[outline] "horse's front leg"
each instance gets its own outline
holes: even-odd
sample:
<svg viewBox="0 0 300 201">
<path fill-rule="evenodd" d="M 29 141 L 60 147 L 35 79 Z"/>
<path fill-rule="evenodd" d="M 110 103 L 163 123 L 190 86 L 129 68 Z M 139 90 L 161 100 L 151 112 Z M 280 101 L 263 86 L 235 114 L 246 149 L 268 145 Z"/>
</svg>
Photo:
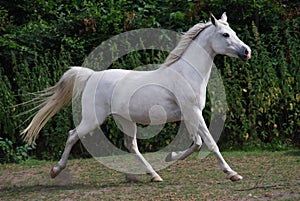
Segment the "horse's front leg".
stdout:
<svg viewBox="0 0 300 201">
<path fill-rule="evenodd" d="M 137 128 L 136 123 L 130 121 L 126 119 L 119 116 L 115 115 L 115 121 L 116 119 L 118 123 L 120 123 L 122 130 L 124 133 L 124 144 L 127 149 L 136 156 L 137 159 L 139 160 L 143 167 L 146 173 L 150 175 L 151 177 L 151 181 L 154 182 L 162 182 L 163 180 L 156 172 L 146 159 L 143 156 L 140 152 L 138 148 L 136 136 L 137 132 Z"/>
<path fill-rule="evenodd" d="M 199 135 L 195 135 L 194 138 L 194 144 L 189 148 L 183 151 L 177 152 L 172 152 L 166 157 L 165 161 L 168 162 L 176 160 L 183 160 L 196 151 L 200 150 L 202 143 L 202 141 Z"/>
<path fill-rule="evenodd" d="M 241 180 L 244 178 L 238 174 L 236 173 L 238 172 L 233 171 L 227 163 L 221 154 L 217 145 L 215 141 L 209 131 L 206 125 L 200 109 L 195 111 L 195 116 L 198 121 L 199 122 L 194 121 L 193 124 L 193 126 L 197 126 L 198 129 L 199 127 L 199 132 L 198 132 L 201 137 L 206 145 L 207 145 L 208 149 L 214 153 L 218 161 L 223 172 L 226 173 L 231 181 L 236 181 Z"/>
</svg>

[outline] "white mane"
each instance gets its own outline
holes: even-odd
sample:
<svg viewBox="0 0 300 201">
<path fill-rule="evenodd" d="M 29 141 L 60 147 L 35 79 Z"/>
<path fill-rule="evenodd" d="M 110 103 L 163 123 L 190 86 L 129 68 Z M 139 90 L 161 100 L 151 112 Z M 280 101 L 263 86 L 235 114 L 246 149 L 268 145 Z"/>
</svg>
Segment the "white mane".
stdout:
<svg viewBox="0 0 300 201">
<path fill-rule="evenodd" d="M 169 66 L 175 62 L 179 59 L 180 59 L 183 54 L 190 44 L 203 30 L 213 24 L 210 21 L 206 23 L 199 23 L 195 25 L 182 35 L 182 36 L 177 46 L 171 52 L 166 59 L 164 63 L 165 66 Z M 222 20 L 219 20 L 219 22 L 223 24 L 228 26 L 228 23 Z"/>
<path fill-rule="evenodd" d="M 177 46 L 171 52 L 166 59 L 164 63 L 165 66 L 169 66 L 175 62 L 179 59 L 180 59 L 183 54 L 188 47 L 191 43 L 205 28 L 209 27 L 212 23 L 210 22 L 206 23 L 199 23 L 195 25 L 182 35 L 182 36 Z"/>
</svg>

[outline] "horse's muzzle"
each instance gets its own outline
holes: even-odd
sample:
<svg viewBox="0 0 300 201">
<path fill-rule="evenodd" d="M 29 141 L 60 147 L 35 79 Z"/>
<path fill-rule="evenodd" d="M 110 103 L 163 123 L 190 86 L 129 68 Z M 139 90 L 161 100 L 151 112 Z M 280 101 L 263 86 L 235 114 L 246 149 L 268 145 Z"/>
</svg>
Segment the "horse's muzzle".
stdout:
<svg viewBox="0 0 300 201">
<path fill-rule="evenodd" d="M 248 61 L 251 57 L 251 49 L 249 47 L 245 46 L 244 45 L 241 49 L 240 53 L 238 54 L 239 58 L 243 61 Z"/>
</svg>

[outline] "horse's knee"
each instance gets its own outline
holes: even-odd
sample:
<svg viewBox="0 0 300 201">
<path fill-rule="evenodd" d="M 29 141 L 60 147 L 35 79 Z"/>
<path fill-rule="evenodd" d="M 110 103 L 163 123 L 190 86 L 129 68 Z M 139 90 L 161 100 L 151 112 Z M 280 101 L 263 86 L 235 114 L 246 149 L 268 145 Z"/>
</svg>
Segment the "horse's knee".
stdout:
<svg viewBox="0 0 300 201">
<path fill-rule="evenodd" d="M 200 144 L 194 144 L 193 147 L 193 151 L 199 151 L 202 145 L 202 143 Z"/>
<path fill-rule="evenodd" d="M 214 153 L 218 153 L 219 151 L 219 146 L 218 148 L 217 144 L 212 144 L 214 145 L 207 145 L 207 146 L 209 150 L 210 151 Z"/>
<path fill-rule="evenodd" d="M 202 141 L 200 137 L 198 136 L 197 136 L 194 141 L 193 147 L 193 151 L 199 151 L 202 145 Z"/>
<path fill-rule="evenodd" d="M 194 149 L 192 150 L 196 151 L 200 150 L 200 149 L 202 145 L 202 140 L 200 136 L 199 135 L 195 135 L 194 142 Z"/>
</svg>

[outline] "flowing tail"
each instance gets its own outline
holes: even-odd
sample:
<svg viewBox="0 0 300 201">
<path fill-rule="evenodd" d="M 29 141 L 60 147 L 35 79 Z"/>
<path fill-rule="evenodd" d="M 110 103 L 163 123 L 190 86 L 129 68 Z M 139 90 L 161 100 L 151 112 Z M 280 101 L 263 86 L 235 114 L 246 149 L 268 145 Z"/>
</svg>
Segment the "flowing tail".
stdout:
<svg viewBox="0 0 300 201">
<path fill-rule="evenodd" d="M 94 72 L 94 71 L 87 68 L 79 67 L 73 67 L 66 72 L 64 74 L 58 83 L 54 86 L 46 89 L 39 95 L 44 101 L 38 106 L 39 110 L 33 118 L 31 122 L 28 127 L 20 133 L 24 136 L 24 140 L 30 144 L 34 143 L 37 138 L 40 131 L 45 125 L 49 119 L 53 116 L 64 106 L 72 100 L 72 98 L 76 98 L 82 92 L 85 87 L 86 83 L 89 78 Z"/>
</svg>

